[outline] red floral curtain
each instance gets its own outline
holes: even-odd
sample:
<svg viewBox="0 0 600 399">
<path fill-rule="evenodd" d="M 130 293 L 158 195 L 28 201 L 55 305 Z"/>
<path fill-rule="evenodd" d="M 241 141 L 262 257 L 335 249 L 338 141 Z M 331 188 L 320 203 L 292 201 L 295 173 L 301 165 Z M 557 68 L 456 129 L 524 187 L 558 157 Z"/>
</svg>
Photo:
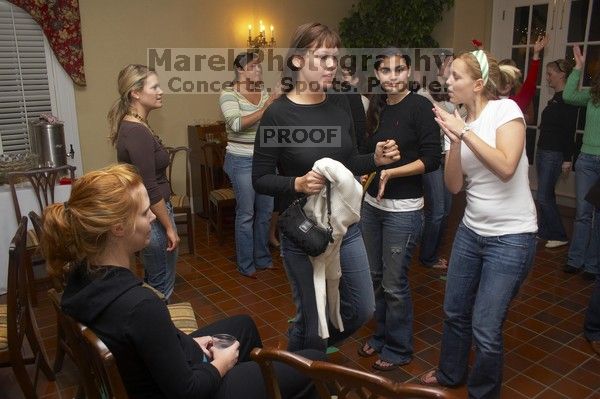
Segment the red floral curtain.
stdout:
<svg viewBox="0 0 600 399">
<path fill-rule="evenodd" d="M 32 17 L 42 28 L 56 57 L 75 84 L 82 86 L 86 86 L 84 68 L 80 18 L 78 0 L 7 0 L 29 13 Z"/>
</svg>

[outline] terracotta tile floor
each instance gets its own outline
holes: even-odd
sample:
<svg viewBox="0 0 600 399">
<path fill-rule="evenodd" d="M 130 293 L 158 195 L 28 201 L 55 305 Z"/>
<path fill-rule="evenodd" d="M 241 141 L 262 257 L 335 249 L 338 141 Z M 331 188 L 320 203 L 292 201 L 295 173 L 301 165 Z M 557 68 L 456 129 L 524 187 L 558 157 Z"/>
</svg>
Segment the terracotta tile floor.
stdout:
<svg viewBox="0 0 600 399">
<path fill-rule="evenodd" d="M 593 352 L 581 333 L 584 314 L 593 284 L 583 280 L 581 276 L 564 274 L 561 269 L 566 257 L 566 247 L 547 251 L 540 242 L 534 267 L 511 308 L 505 328 L 505 364 L 502 397 L 508 399 L 531 398 L 600 398 L 600 357 Z M 259 272 L 257 281 L 241 277 L 235 270 L 233 238 L 230 224 L 227 241 L 220 246 L 212 234 L 207 238 L 205 220 L 197 219 L 196 256 L 181 255 L 177 268 L 178 276 L 173 301 L 190 301 L 195 310 L 199 324 L 209 323 L 227 315 L 248 313 L 254 317 L 266 346 L 285 345 L 288 320 L 294 313 L 289 286 L 278 255 L 274 250 L 274 263 L 278 270 Z M 419 375 L 435 366 L 438 358 L 442 323 L 442 307 L 444 284 L 441 273 L 423 268 L 413 261 L 410 277 L 415 311 L 414 333 L 415 355 L 412 363 L 384 375 L 400 381 L 415 381 Z M 62 372 L 57 375 L 56 382 L 48 382 L 41 376 L 37 392 L 44 398 L 73 398 L 77 381 L 77 370 L 67 358 Z M 371 332 L 373 326 L 371 322 L 338 347 L 340 351 L 330 355 L 330 361 L 369 371 L 374 359 L 361 358 L 355 353 L 358 346 Z M 46 349 L 51 361 L 54 357 L 56 332 L 53 312 L 42 286 L 39 294 L 40 302 L 35 311 Z M 0 398 L 21 398 L 22 395 L 10 369 L 0 369 Z M 443 255 L 448 255 L 456 226 L 464 208 L 464 198 L 456 197 L 448 230 L 441 249 Z M 573 209 L 563 208 L 565 225 L 571 230 Z M 462 388 L 457 391 L 466 398 L 466 390 Z"/>
</svg>

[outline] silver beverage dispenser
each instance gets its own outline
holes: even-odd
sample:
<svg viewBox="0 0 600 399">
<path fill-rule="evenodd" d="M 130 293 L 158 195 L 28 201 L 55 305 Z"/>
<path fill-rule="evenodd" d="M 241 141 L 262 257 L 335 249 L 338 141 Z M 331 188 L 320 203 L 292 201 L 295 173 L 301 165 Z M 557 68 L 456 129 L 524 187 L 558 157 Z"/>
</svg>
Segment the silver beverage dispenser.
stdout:
<svg viewBox="0 0 600 399">
<path fill-rule="evenodd" d="M 64 127 L 62 123 L 49 123 L 41 119 L 40 121 L 31 123 L 31 129 L 30 140 L 31 152 L 38 155 L 39 163 L 39 167 L 55 167 L 62 166 L 67 164 L 67 155 L 64 132 Z"/>
</svg>

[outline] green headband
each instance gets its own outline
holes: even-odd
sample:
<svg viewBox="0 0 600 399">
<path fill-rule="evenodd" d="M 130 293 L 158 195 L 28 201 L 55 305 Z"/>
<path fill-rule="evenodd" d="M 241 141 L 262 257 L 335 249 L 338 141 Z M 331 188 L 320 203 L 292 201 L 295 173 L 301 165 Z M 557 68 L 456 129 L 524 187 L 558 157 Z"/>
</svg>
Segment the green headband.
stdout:
<svg viewBox="0 0 600 399">
<path fill-rule="evenodd" d="M 482 78 L 484 82 L 484 84 L 487 84 L 489 76 L 489 66 L 487 57 L 484 51 L 482 50 L 475 50 L 477 51 L 472 51 L 471 54 L 474 55 L 479 64 L 482 75 Z"/>
</svg>

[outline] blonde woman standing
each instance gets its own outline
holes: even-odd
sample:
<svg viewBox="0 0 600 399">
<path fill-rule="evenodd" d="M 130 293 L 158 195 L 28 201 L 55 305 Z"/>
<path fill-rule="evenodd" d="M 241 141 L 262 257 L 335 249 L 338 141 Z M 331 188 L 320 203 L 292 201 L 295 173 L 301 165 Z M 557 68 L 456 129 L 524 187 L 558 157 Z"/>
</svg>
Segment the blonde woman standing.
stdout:
<svg viewBox="0 0 600 399">
<path fill-rule="evenodd" d="M 175 226 L 172 206 L 170 202 L 170 188 L 166 173 L 169 162 L 169 155 L 161 141 L 150 127 L 147 118 L 152 110 L 162 108 L 162 100 L 163 92 L 160 86 L 157 74 L 143 65 L 131 64 L 121 70 L 118 77 L 119 98 L 108 113 L 111 143 L 117 148 L 117 161 L 135 166 L 142 178 L 150 199 L 150 206 L 157 219 L 152 224 L 150 244 L 141 251 L 141 256 L 144 267 L 144 280 L 150 285 L 164 294 L 167 300 L 173 292 L 176 274 L 175 269 L 179 239 Z"/>
<path fill-rule="evenodd" d="M 451 192 L 458 193 L 465 186 L 467 202 L 464 216 L 457 230 L 449 264 L 444 302 L 445 315 L 440 358 L 437 370 L 433 370 L 422 377 L 423 383 L 455 386 L 467 382 L 469 398 L 496 398 L 500 396 L 503 365 L 503 325 L 511 302 L 531 268 L 535 254 L 537 225 L 536 212 L 528 182 L 528 163 L 525 151 L 525 123 L 522 112 L 514 101 L 509 99 L 496 100 L 500 83 L 504 77 L 495 59 L 482 50 L 463 54 L 453 61 L 448 84 L 450 99 L 454 104 L 463 104 L 468 112 L 465 121 L 456 112 L 452 115 L 435 105 L 436 120 L 451 143 L 446 155 L 445 184 Z M 475 349 L 474 364 L 469 374 L 468 361 L 473 342 Z"/>
</svg>

